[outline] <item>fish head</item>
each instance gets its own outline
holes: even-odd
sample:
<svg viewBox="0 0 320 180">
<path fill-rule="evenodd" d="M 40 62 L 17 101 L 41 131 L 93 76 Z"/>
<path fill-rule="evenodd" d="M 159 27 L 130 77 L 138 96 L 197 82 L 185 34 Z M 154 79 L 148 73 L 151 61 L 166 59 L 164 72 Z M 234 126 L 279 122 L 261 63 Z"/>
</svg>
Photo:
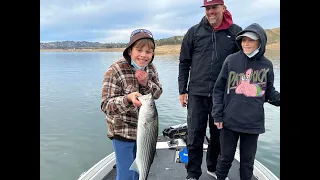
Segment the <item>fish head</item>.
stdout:
<svg viewBox="0 0 320 180">
<path fill-rule="evenodd" d="M 157 110 L 156 106 L 155 101 L 151 93 L 148 93 L 150 94 L 139 96 L 138 98 L 142 105 L 140 107 L 139 112 L 139 116 L 143 116 L 145 118 L 138 119 L 147 122 L 152 122 L 156 120 L 157 120 L 158 116 Z"/>
</svg>

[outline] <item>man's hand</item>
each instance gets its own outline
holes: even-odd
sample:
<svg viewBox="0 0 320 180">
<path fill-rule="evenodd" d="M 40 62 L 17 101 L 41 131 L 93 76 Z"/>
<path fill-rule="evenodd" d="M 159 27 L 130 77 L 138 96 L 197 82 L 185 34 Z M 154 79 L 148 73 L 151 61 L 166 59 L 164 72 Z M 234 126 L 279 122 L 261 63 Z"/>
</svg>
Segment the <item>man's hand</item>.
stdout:
<svg viewBox="0 0 320 180">
<path fill-rule="evenodd" d="M 147 86 L 147 84 L 149 77 L 147 72 L 143 70 L 138 70 L 135 72 L 135 76 L 138 80 L 139 84 L 143 86 L 143 87 Z"/>
<path fill-rule="evenodd" d="M 132 102 L 132 104 L 136 107 L 140 107 L 142 105 L 141 102 L 136 98 L 143 95 L 138 92 L 133 92 L 131 93 L 127 96 L 127 98 L 129 103 Z"/>
<path fill-rule="evenodd" d="M 222 129 L 223 127 L 223 122 L 215 122 L 214 124 L 216 125 L 218 129 Z"/>
<path fill-rule="evenodd" d="M 186 107 L 186 106 L 188 102 L 187 103 L 188 99 L 188 94 L 186 93 L 187 94 L 182 94 L 179 96 L 180 102 L 182 106 L 182 107 Z"/>
</svg>

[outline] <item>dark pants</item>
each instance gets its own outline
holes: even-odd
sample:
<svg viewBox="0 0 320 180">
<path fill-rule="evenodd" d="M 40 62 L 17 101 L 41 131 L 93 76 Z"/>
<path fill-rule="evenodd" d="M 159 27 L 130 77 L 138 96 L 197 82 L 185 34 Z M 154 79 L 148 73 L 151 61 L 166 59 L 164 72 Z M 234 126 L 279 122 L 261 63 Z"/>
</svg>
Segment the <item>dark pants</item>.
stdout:
<svg viewBox="0 0 320 180">
<path fill-rule="evenodd" d="M 228 173 L 233 161 L 239 137 L 240 137 L 240 180 L 251 180 L 253 173 L 253 168 L 255 156 L 257 148 L 257 143 L 259 134 L 250 134 L 237 132 L 226 128 L 222 128 L 220 133 L 221 153 L 218 160 L 217 171 L 217 180 L 223 180 L 227 177 Z"/>
<path fill-rule="evenodd" d="M 188 157 L 187 172 L 189 177 L 199 178 L 202 174 L 201 167 L 203 155 L 203 144 L 206 133 L 207 123 L 209 118 L 210 138 L 207 153 L 206 159 L 207 165 L 208 170 L 212 171 L 216 171 L 217 159 L 220 152 L 220 146 L 219 139 L 220 131 L 214 124 L 213 119 L 211 115 L 212 101 L 212 97 L 188 95 L 188 116 L 187 120 L 188 128 L 188 139 L 187 143 Z"/>
</svg>

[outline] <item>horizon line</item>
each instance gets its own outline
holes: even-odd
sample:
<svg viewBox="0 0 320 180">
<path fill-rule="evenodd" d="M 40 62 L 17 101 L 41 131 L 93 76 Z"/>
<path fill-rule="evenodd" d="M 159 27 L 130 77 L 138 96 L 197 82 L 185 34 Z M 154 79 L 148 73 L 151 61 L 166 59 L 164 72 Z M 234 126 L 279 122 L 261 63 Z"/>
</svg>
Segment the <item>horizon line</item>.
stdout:
<svg viewBox="0 0 320 180">
<path fill-rule="evenodd" d="M 40 43 L 48 43 L 63 42 L 69 41 L 72 42 L 85 42 L 96 43 L 100 43 L 104 44 L 109 43 L 120 43 L 127 44 L 123 42 L 104 42 L 94 41 L 78 40 L 57 40 L 55 41 L 43 41 L 41 42 L 40 40 Z M 168 38 L 153 39 L 155 40 L 166 39 L 178 36 L 185 36 L 183 35 L 175 35 L 177 36 L 166 37 Z M 264 29 L 266 30 L 270 30 L 280 28 L 280 25 L 279 27 Z"/>
</svg>

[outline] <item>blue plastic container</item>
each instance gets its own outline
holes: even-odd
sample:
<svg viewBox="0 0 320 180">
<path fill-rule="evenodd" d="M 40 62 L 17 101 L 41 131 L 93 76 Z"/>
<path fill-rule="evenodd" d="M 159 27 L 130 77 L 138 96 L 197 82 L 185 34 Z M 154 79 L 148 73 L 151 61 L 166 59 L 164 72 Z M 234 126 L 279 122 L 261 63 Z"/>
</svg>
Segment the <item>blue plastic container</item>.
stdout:
<svg viewBox="0 0 320 180">
<path fill-rule="evenodd" d="M 182 163 L 188 163 L 188 154 L 186 146 L 184 149 L 183 147 L 183 150 L 179 152 L 180 160 Z"/>
</svg>

